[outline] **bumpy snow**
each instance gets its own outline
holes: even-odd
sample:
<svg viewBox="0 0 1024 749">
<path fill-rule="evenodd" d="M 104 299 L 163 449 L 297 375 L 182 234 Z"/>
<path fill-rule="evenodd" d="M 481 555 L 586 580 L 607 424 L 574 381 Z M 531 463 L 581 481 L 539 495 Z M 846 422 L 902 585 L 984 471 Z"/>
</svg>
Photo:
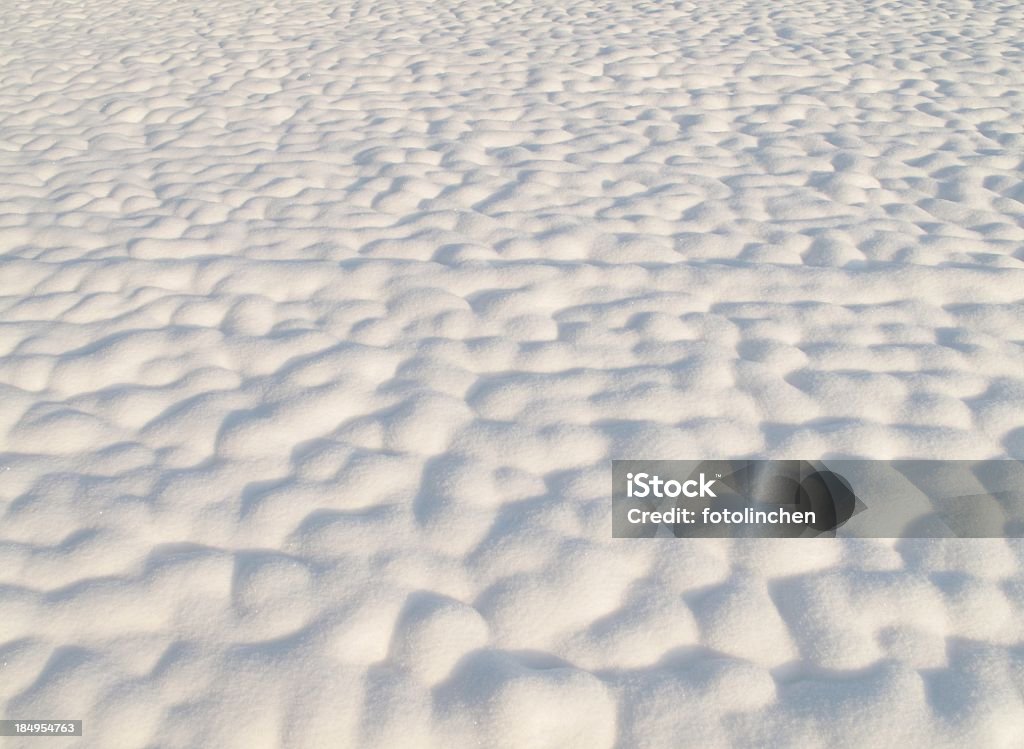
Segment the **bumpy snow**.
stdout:
<svg viewBox="0 0 1024 749">
<path fill-rule="evenodd" d="M 5 739 L 7 746 L 199 748 L 322 747 L 1020 747 L 1024 741 L 1024 545 L 1010 541 L 626 540 L 611 539 L 611 458 L 1024 457 L 1024 6 L 1016 0 L 814 0 L 679 2 L 424 0 L 4 0 L 0 36 L 0 718 L 84 719 L 82 739 Z"/>
</svg>

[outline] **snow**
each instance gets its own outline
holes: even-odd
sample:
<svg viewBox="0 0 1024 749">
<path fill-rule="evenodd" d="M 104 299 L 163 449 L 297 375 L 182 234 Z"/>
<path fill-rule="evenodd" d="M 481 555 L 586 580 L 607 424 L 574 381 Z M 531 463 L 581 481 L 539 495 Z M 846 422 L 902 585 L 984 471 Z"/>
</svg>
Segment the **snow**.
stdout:
<svg viewBox="0 0 1024 749">
<path fill-rule="evenodd" d="M 5 739 L 4 746 L 161 747 L 702 747 L 1021 746 L 1024 732 L 1024 546 L 1014 540 L 613 540 L 609 489 L 612 458 L 840 457 L 1024 458 L 1024 5 L 1008 0 L 808 0 L 695 2 L 324 0 L 7 0 L 0 62 L 0 718 L 84 719 L 82 739 Z"/>
</svg>

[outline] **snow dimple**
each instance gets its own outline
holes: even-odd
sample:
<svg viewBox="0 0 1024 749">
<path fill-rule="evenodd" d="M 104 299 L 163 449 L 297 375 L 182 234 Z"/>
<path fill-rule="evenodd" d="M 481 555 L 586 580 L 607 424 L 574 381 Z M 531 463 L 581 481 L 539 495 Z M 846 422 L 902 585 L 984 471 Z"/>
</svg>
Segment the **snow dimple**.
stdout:
<svg viewBox="0 0 1024 749">
<path fill-rule="evenodd" d="M 84 718 L 83 746 L 507 746 L 1020 745 L 1024 549 L 1014 542 L 623 542 L 610 539 L 607 462 L 613 457 L 1024 457 L 1024 142 L 1020 4 L 811 1 L 774 3 L 402 2 L 85 0 L 78 4 L 15 2 L 5 9 L 0 75 L 0 715 Z"/>
</svg>

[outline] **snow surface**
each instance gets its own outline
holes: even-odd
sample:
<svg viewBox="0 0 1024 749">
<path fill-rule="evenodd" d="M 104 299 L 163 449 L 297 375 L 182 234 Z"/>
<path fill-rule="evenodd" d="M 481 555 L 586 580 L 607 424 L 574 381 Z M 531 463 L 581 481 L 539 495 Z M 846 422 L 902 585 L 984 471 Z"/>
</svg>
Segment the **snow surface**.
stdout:
<svg viewBox="0 0 1024 749">
<path fill-rule="evenodd" d="M 679 2 L 424 0 L 3 0 L 0 85 L 0 717 L 84 719 L 83 739 L 4 739 L 3 746 L 164 747 L 1020 747 L 1024 741 L 1024 544 L 1004 541 L 612 540 L 610 458 L 1024 457 L 1024 6 L 1017 0 L 814 0 Z"/>
</svg>

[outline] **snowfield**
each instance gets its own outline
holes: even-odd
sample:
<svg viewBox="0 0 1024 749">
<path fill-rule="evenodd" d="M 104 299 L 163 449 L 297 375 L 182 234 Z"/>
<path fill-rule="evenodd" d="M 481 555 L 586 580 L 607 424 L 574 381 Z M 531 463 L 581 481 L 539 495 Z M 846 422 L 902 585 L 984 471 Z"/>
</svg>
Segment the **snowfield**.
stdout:
<svg viewBox="0 0 1024 749">
<path fill-rule="evenodd" d="M 830 0 L 630 2 L 556 0 L 4 0 L 0 38 L 0 719 L 83 719 L 83 738 L 0 739 L 5 747 L 197 749 L 321 748 L 1018 747 L 1024 744 L 1024 543 L 1002 540 L 627 540 L 611 538 L 611 458 L 1024 458 L 1024 6 L 1017 0 Z"/>
</svg>

